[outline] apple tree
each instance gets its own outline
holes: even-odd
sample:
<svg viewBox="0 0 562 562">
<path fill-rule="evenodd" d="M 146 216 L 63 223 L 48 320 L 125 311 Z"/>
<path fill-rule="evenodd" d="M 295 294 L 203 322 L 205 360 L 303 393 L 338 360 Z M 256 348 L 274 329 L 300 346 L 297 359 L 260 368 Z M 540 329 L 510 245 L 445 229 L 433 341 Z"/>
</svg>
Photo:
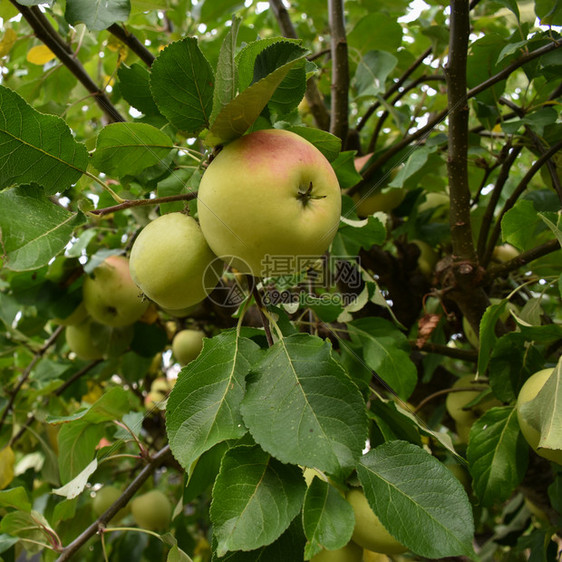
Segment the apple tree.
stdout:
<svg viewBox="0 0 562 562">
<path fill-rule="evenodd" d="M 0 560 L 297 562 L 448 559 L 554 561 L 562 546 L 562 121 L 562 8 L 557 0 L 454 0 L 450 1 L 302 0 L 0 0 Z"/>
</svg>

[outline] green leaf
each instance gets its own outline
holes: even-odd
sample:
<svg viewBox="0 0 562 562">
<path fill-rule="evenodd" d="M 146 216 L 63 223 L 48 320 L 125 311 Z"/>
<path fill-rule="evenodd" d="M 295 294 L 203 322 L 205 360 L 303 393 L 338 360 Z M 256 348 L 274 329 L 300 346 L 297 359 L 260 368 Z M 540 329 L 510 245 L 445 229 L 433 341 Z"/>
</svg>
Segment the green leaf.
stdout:
<svg viewBox="0 0 562 562">
<path fill-rule="evenodd" d="M 332 161 L 339 155 L 341 148 L 342 140 L 330 133 L 311 127 L 295 126 L 288 129 L 309 141 L 325 156 L 327 160 Z"/>
<path fill-rule="evenodd" d="M 484 413 L 471 427 L 467 455 L 471 474 L 473 478 L 473 489 L 484 507 L 500 503 L 509 498 L 516 487 L 520 484 L 526 471 L 528 459 L 528 447 L 519 429 L 515 407 L 507 406 L 493 408 Z"/>
<path fill-rule="evenodd" d="M 151 68 L 150 86 L 154 100 L 160 111 L 174 126 L 188 134 L 195 135 L 209 124 L 213 101 L 214 79 L 212 68 L 198 46 L 197 39 L 192 37 L 188 37 L 168 45 L 155 60 Z"/>
<path fill-rule="evenodd" d="M 351 506 L 335 488 L 320 478 L 314 477 L 307 490 L 305 497 L 303 511 L 303 526 L 308 542 L 305 548 L 305 558 L 309 559 L 323 549 L 334 550 L 344 547 L 351 539 L 355 522 L 353 510 Z"/>
<path fill-rule="evenodd" d="M 504 299 L 498 303 L 488 306 L 483 315 L 480 324 L 480 337 L 479 335 L 480 344 L 478 358 L 478 373 L 485 373 L 487 369 L 491 354 L 498 339 L 495 333 L 495 327 L 504 312 L 509 299 Z"/>
<path fill-rule="evenodd" d="M 96 31 L 103 30 L 111 26 L 113 23 L 125 21 L 128 19 L 131 7 L 130 0 L 66 0 L 65 20 L 72 25 L 80 23 L 84 23 L 90 31 Z"/>
<path fill-rule="evenodd" d="M 401 26 L 396 19 L 379 12 L 367 15 L 362 18 L 358 22 L 348 35 L 348 40 L 349 46 L 363 53 L 374 50 L 394 52 L 401 46 L 403 30 Z"/>
<path fill-rule="evenodd" d="M 365 405 L 359 390 L 331 355 L 331 344 L 316 337 L 300 333 L 282 339 L 268 349 L 262 361 L 252 369 L 241 410 L 245 422 L 255 440 L 267 451 L 281 461 L 313 467 L 343 479 L 354 468 L 364 446 L 366 435 Z"/>
<path fill-rule="evenodd" d="M 238 9 L 244 5 L 243 0 L 204 0 L 201 7 L 200 16 L 200 21 L 205 23 L 223 20 Z"/>
<path fill-rule="evenodd" d="M 253 84 L 242 92 L 221 110 L 211 127 L 208 135 L 205 140 L 206 144 L 210 146 L 228 142 L 244 134 L 257 118 L 269 101 L 275 91 L 292 67 L 306 56 L 307 50 L 291 43 L 284 43 L 284 56 L 280 60 L 284 61 L 282 65 L 266 76 Z"/>
<path fill-rule="evenodd" d="M 386 80 L 398 63 L 398 59 L 393 55 L 384 51 L 377 51 L 373 50 L 366 53 L 359 63 L 356 70 L 355 81 L 359 96 L 375 96 L 380 93 L 384 92 Z"/>
<path fill-rule="evenodd" d="M 390 187 L 403 187 L 406 181 L 412 176 L 423 169 L 427 162 L 431 154 L 435 152 L 435 147 L 421 147 L 412 152 L 409 157 L 404 166 L 399 170 L 397 174 L 388 185 Z"/>
<path fill-rule="evenodd" d="M 86 222 L 85 217 L 80 213 L 73 213 L 53 203 L 40 188 L 31 186 L 22 186 L 0 192 L 0 238 L 5 261 L 4 266 L 16 271 L 34 270 L 47 265 L 52 258 L 62 252 L 70 240 L 75 229 Z"/>
<path fill-rule="evenodd" d="M 40 544 L 48 547 L 51 541 L 52 537 L 57 536 L 55 532 L 49 525 L 45 517 L 33 510 L 29 513 L 18 511 L 14 511 L 4 515 L 0 521 L 0 532 L 15 536 L 28 541 L 34 541 Z M 26 545 L 31 544 L 26 542 Z"/>
<path fill-rule="evenodd" d="M 195 361 L 191 362 L 182 370 L 168 399 L 166 420 L 168 439 L 174 456 L 189 473 L 192 469 L 192 464 L 203 453 L 223 440 L 241 438 L 247 431 L 239 411 L 245 388 L 245 378 L 253 364 L 259 356 L 259 347 L 249 339 L 241 337 L 232 329 L 210 339 L 204 340 L 203 350 Z"/>
<path fill-rule="evenodd" d="M 88 482 L 89 477 L 97 470 L 98 464 L 97 458 L 95 459 L 87 465 L 82 471 L 66 484 L 63 486 L 52 490 L 53 493 L 64 497 L 68 499 L 73 499 L 77 497 L 82 493 Z"/>
<path fill-rule="evenodd" d="M 119 177 L 127 175 L 136 175 L 146 168 L 156 164 L 168 156 L 173 146 L 170 137 L 158 129 L 150 125 L 142 123 L 113 123 L 103 128 L 97 138 L 96 149 L 91 162 L 99 171 Z"/>
<path fill-rule="evenodd" d="M 381 318 L 363 318 L 348 323 L 348 329 L 351 339 L 363 347 L 363 358 L 367 364 L 394 393 L 404 400 L 408 399 L 417 384 L 417 369 L 409 357 L 410 349 L 406 336 L 399 331 L 391 322 Z"/>
<path fill-rule="evenodd" d="M 360 220 L 341 219 L 341 225 L 332 244 L 332 254 L 341 257 L 352 257 L 357 256 L 361 248 L 368 249 L 375 245 L 380 245 L 386 240 L 386 230 L 380 219 L 374 216 L 371 216 L 366 219 Z"/>
<path fill-rule="evenodd" d="M 562 2 L 559 0 L 535 0 L 535 12 L 537 16 L 541 21 L 541 25 L 562 25 Z"/>
<path fill-rule="evenodd" d="M 258 447 L 239 446 L 229 450 L 225 455 L 221 464 L 221 469 L 213 488 L 213 499 L 210 510 L 210 517 L 213 524 L 214 536 L 218 542 L 217 555 L 222 556 L 229 551 L 242 550 L 253 550 L 273 542 L 286 530 L 301 508 L 306 488 L 301 470 L 295 466 L 286 465 L 271 457 Z"/>
<path fill-rule="evenodd" d="M 159 111 L 157 106 L 154 101 L 150 89 L 150 73 L 145 67 L 138 63 L 133 63 L 130 67 L 125 64 L 121 65 L 118 70 L 119 86 L 124 99 L 132 106 L 145 115 L 158 115 Z"/>
<path fill-rule="evenodd" d="M 438 558 L 462 555 L 473 557 L 472 543 L 474 531 L 472 508 L 461 484 L 444 465 L 420 447 L 401 441 L 394 441 L 381 445 L 363 456 L 357 469 L 359 478 L 370 506 L 388 532 L 409 549 L 421 557 Z"/>
<path fill-rule="evenodd" d="M 216 78 L 212 111 L 210 122 L 213 122 L 220 111 L 233 100 L 237 93 L 238 82 L 237 67 L 235 61 L 234 55 L 236 48 L 238 30 L 241 22 L 241 18 L 233 18 L 231 26 L 221 46 L 219 57 L 216 69 Z"/>
<path fill-rule="evenodd" d="M 27 492 L 23 486 L 0 491 L 0 504 L 1 506 L 14 508 L 22 511 L 29 512 L 31 511 L 31 504 Z"/>
<path fill-rule="evenodd" d="M 332 165 L 336 174 L 341 188 L 346 189 L 355 185 L 362 180 L 362 176 L 357 171 L 354 163 L 355 155 L 355 151 L 345 151 L 340 153 L 338 157 L 332 162 Z"/>
<path fill-rule="evenodd" d="M 193 562 L 191 557 L 190 557 L 182 550 L 175 544 L 170 550 L 167 558 L 167 562 Z"/>
<path fill-rule="evenodd" d="M 18 94 L 4 86 L 0 86 L 0 141 L 1 150 L 0 157 L 0 188 L 31 183 L 35 183 L 43 187 L 48 195 L 63 192 L 80 179 L 88 164 L 88 154 L 85 145 L 75 141 L 67 124 L 58 117 L 40 113 L 27 104 Z"/>
<path fill-rule="evenodd" d="M 558 217 L 557 225 L 553 222 L 547 217 L 545 213 L 538 213 L 539 218 L 541 219 L 554 234 L 560 245 L 562 248 L 562 231 L 561 227 L 562 221 L 562 213 L 558 213 Z"/>
</svg>

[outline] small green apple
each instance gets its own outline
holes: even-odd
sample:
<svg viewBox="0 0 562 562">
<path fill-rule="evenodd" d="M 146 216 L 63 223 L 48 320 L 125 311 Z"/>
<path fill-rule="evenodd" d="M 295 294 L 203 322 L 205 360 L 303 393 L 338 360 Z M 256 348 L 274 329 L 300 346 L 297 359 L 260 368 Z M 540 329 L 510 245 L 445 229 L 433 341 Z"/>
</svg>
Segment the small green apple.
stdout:
<svg viewBox="0 0 562 562">
<path fill-rule="evenodd" d="M 450 207 L 450 199 L 448 194 L 440 192 L 427 192 L 425 195 L 425 200 L 418 205 L 418 213 L 422 213 L 426 211 L 433 210 L 432 216 L 432 220 L 447 219 Z"/>
<path fill-rule="evenodd" d="M 70 325 L 66 327 L 65 332 L 66 341 L 70 350 L 75 353 L 78 358 L 85 360 L 94 360 L 103 358 L 105 350 L 103 345 L 99 342 L 96 342 L 92 336 L 92 331 L 93 323 L 88 317 L 86 320 L 76 325 Z"/>
<path fill-rule="evenodd" d="M 352 541 L 351 541 L 345 546 L 336 550 L 324 550 L 312 557 L 311 562 L 363 562 L 363 549 Z"/>
<path fill-rule="evenodd" d="M 97 491 L 92 504 L 92 508 L 96 516 L 100 516 L 112 505 L 119 499 L 122 493 L 119 489 L 111 485 L 106 485 Z M 118 521 L 126 516 L 130 511 L 130 507 L 127 505 L 118 511 L 111 521 Z"/>
<path fill-rule="evenodd" d="M 85 320 L 88 314 L 85 306 L 83 302 L 80 302 L 72 312 L 67 316 L 63 318 L 57 318 L 53 320 L 53 322 L 64 326 L 68 326 L 75 325 L 79 324 Z"/>
<path fill-rule="evenodd" d="M 495 406 L 500 406 L 501 404 L 494 396 L 488 396 L 470 408 L 466 408 L 467 405 L 478 397 L 483 391 L 487 389 L 487 385 L 483 383 L 475 384 L 475 376 L 470 374 L 460 378 L 453 384 L 452 389 L 467 388 L 475 387 L 473 390 L 462 390 L 448 393 L 446 400 L 446 408 L 449 414 L 456 423 L 457 429 L 457 433 L 461 442 L 468 442 L 468 436 L 472 425 L 476 419 L 489 409 Z"/>
<path fill-rule="evenodd" d="M 346 498 L 353 508 L 355 516 L 355 525 L 352 537 L 353 542 L 366 549 L 376 552 L 386 554 L 398 554 L 408 550 L 394 538 L 386 529 L 372 510 L 362 490 L 354 488 L 347 493 Z"/>
<path fill-rule="evenodd" d="M 145 227 L 134 242 L 130 257 L 130 273 L 134 281 L 146 296 L 163 308 L 177 310 L 192 306 L 202 301 L 219 281 L 222 271 L 222 266 L 209 247 L 195 219 L 181 212 L 175 212 L 160 216 Z"/>
<path fill-rule="evenodd" d="M 505 263 L 515 258 L 520 254 L 519 250 L 510 244 L 506 243 L 495 247 L 492 254 L 492 261 L 500 263 Z"/>
<path fill-rule="evenodd" d="M 546 382 L 552 374 L 554 370 L 553 368 L 548 368 L 537 372 L 527 379 L 520 391 L 517 400 L 516 406 L 517 416 L 521 431 L 526 441 L 532 447 L 536 454 L 556 463 L 562 465 L 562 449 L 544 449 L 546 448 L 537 449 L 540 439 L 540 432 L 536 429 L 526 420 L 522 410 L 522 406 L 535 398 Z"/>
<path fill-rule="evenodd" d="M 433 248 L 426 242 L 421 240 L 412 240 L 412 244 L 415 244 L 419 248 L 420 252 L 418 259 L 418 266 L 423 275 L 428 278 L 432 276 L 436 263 L 437 265 L 438 258 L 437 254 Z"/>
<path fill-rule="evenodd" d="M 86 277 L 83 286 L 83 299 L 85 307 L 92 318 L 99 323 L 115 327 L 121 327 L 130 325 L 139 320 L 149 306 L 149 301 L 143 301 L 140 292 L 129 274 L 129 260 L 122 256 L 114 256 L 107 257 L 100 266 L 96 267 L 91 276 Z"/>
<path fill-rule="evenodd" d="M 131 512 L 134 519 L 138 526 L 147 530 L 160 531 L 167 529 L 171 521 L 172 510 L 172 506 L 168 498 L 162 491 L 155 489 L 137 497 L 131 503 Z"/>
<path fill-rule="evenodd" d="M 184 366 L 195 359 L 201 351 L 203 346 L 203 340 L 205 336 L 204 332 L 198 330 L 186 329 L 176 333 L 172 342 L 172 353 L 180 365 Z"/>
<path fill-rule="evenodd" d="M 217 256 L 227 258 L 234 268 L 241 272 L 264 276 L 284 275 L 307 267 L 308 258 L 325 254 L 337 231 L 341 212 L 341 194 L 337 177 L 329 162 L 315 146 L 297 134 L 284 130 L 273 129 L 256 131 L 241 137 L 226 145 L 210 164 L 204 174 L 198 192 L 198 212 L 202 231 L 209 245 Z"/>
<path fill-rule="evenodd" d="M 375 552 L 364 548 L 363 553 L 363 562 L 390 562 L 389 557 L 385 554 Z"/>
</svg>

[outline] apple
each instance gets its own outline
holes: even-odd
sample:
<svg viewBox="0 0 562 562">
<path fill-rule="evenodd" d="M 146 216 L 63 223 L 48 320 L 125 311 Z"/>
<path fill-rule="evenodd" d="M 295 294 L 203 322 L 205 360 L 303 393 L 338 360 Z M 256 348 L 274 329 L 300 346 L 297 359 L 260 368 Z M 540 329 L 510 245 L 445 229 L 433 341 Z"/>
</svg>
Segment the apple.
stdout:
<svg viewBox="0 0 562 562">
<path fill-rule="evenodd" d="M 132 279 L 147 297 L 163 308 L 177 310 L 192 306 L 202 301 L 217 284 L 222 272 L 222 265 L 210 249 L 195 219 L 181 212 L 175 212 L 160 216 L 148 224 L 141 232 L 135 241 L 131 250 L 129 266 Z"/>
<path fill-rule="evenodd" d="M 384 554 L 376 552 L 367 549 L 363 549 L 363 562 L 391 562 L 388 556 Z"/>
<path fill-rule="evenodd" d="M 286 275 L 307 268 L 310 259 L 322 255 L 329 247 L 338 229 L 341 211 L 341 193 L 337 178 L 329 162 L 315 146 L 295 133 L 273 129 L 256 131 L 241 137 L 225 146 L 210 164 L 204 174 L 198 191 L 198 213 L 203 234 L 215 254 L 229 261 L 239 272 L 262 276 Z"/>
<path fill-rule="evenodd" d="M 447 217 L 450 209 L 450 199 L 448 194 L 440 192 L 427 192 L 425 195 L 425 200 L 418 205 L 418 213 L 422 213 L 429 210 L 433 210 L 432 219 L 443 219 Z"/>
<path fill-rule="evenodd" d="M 492 261 L 500 263 L 505 263 L 515 258 L 519 255 L 519 250 L 510 244 L 506 243 L 495 247 L 492 253 Z"/>
<path fill-rule="evenodd" d="M 92 331 L 93 323 L 88 317 L 86 320 L 76 325 L 70 325 L 65 328 L 65 335 L 67 344 L 71 351 L 75 353 L 78 358 L 85 360 L 91 360 L 102 359 L 104 356 L 104 347 L 101 342 L 95 342 L 92 336 Z"/>
<path fill-rule="evenodd" d="M 363 562 L 363 549 L 352 541 L 351 540 L 348 544 L 341 548 L 336 550 L 324 550 L 312 557 L 311 562 Z"/>
<path fill-rule="evenodd" d="M 131 513 L 137 525 L 142 528 L 155 531 L 167 529 L 171 521 L 172 511 L 172 506 L 168 498 L 162 491 L 155 489 L 137 497 L 131 503 Z"/>
<path fill-rule="evenodd" d="M 176 334 L 172 342 L 172 353 L 182 367 L 186 365 L 197 357 L 201 351 L 203 346 L 203 338 L 205 337 L 205 333 L 199 330 L 185 329 Z"/>
<path fill-rule="evenodd" d="M 556 463 L 562 465 L 562 449 L 544 449 L 546 448 L 537 449 L 540 439 L 540 432 L 536 429 L 526 420 L 521 407 L 528 402 L 534 399 L 554 371 L 552 367 L 537 372 L 530 376 L 522 387 L 518 395 L 516 405 L 517 416 L 521 431 L 526 441 L 538 455 Z"/>
<path fill-rule="evenodd" d="M 460 378 L 453 384 L 452 388 L 456 389 L 465 387 L 470 388 L 474 386 L 474 389 L 451 392 L 447 394 L 446 403 L 446 408 L 449 414 L 456 423 L 458 437 L 460 441 L 466 443 L 468 439 L 470 428 L 476 419 L 489 409 L 495 406 L 500 406 L 501 404 L 494 396 L 488 396 L 467 410 L 466 406 L 482 393 L 488 386 L 484 383 L 475 384 L 475 376 L 471 374 Z"/>
<path fill-rule="evenodd" d="M 428 278 L 432 275 L 438 260 L 438 257 L 435 251 L 427 242 L 420 240 L 412 240 L 411 243 L 416 245 L 420 249 L 420 254 L 418 258 L 418 266 L 423 275 Z"/>
<path fill-rule="evenodd" d="M 366 549 L 383 554 L 398 554 L 408 550 L 394 538 L 386 529 L 372 510 L 362 490 L 355 488 L 349 491 L 346 496 L 347 501 L 351 504 L 355 515 L 355 525 L 352 537 L 353 542 Z"/>
<path fill-rule="evenodd" d="M 97 491 L 92 504 L 93 511 L 98 517 L 104 513 L 112 505 L 119 499 L 122 493 L 116 486 L 106 485 Z M 117 521 L 123 518 L 128 514 L 130 510 L 129 506 L 125 506 L 117 512 L 117 514 L 110 521 Z"/>
<path fill-rule="evenodd" d="M 150 303 L 144 300 L 129 273 L 129 260 L 122 256 L 113 255 L 105 259 L 103 263 L 94 270 L 91 277 L 86 277 L 83 286 L 83 301 L 88 312 L 95 321 L 109 326 L 120 327 L 131 325 L 142 317 Z"/>
<path fill-rule="evenodd" d="M 56 323 L 65 326 L 77 325 L 85 320 L 88 314 L 85 306 L 83 302 L 80 302 L 72 312 L 67 316 L 63 318 L 57 318 L 52 321 Z"/>
</svg>

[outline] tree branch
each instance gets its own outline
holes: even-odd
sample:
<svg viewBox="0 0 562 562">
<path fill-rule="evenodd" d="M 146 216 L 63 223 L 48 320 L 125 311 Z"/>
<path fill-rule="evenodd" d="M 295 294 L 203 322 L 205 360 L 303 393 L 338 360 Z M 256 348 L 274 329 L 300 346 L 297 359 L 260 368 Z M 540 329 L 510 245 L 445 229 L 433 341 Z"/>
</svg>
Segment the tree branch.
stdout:
<svg viewBox="0 0 562 562">
<path fill-rule="evenodd" d="M 55 342 L 64 329 L 64 326 L 58 326 L 51 336 L 45 341 L 43 345 L 36 353 L 24 371 L 14 389 L 0 419 L 0 429 L 2 428 L 8 415 L 14 404 L 18 393 L 29 377 L 34 367 L 47 351 Z"/>
<path fill-rule="evenodd" d="M 113 504 L 93 523 L 87 528 L 73 541 L 66 546 L 62 551 L 56 562 L 63 562 L 69 560 L 89 539 L 95 535 L 116 515 L 119 510 L 125 506 L 144 483 L 159 466 L 164 463 L 166 459 L 170 454 L 170 446 L 166 444 L 159 452 L 154 455 L 150 461 L 127 487 L 117 501 Z"/>
<path fill-rule="evenodd" d="M 342 140 L 342 148 L 346 148 L 349 125 L 348 117 L 349 101 L 349 79 L 348 52 L 344 18 L 344 0 L 328 0 L 329 18 L 331 34 L 332 75 L 331 90 L 331 111 L 330 132 Z"/>
<path fill-rule="evenodd" d="M 324 103 L 323 97 L 318 88 L 314 76 L 307 80 L 305 96 L 309 106 L 317 127 L 328 132 L 330 125 L 330 116 Z M 270 5 L 275 15 L 282 33 L 286 38 L 298 38 L 297 34 L 287 11 L 281 0 L 270 0 Z"/>
<path fill-rule="evenodd" d="M 540 169 L 554 154 L 562 149 L 562 139 L 550 147 L 550 149 L 540 156 L 534 163 L 521 180 L 514 191 L 505 203 L 500 214 L 497 219 L 492 234 L 489 239 L 487 249 L 483 259 L 483 263 L 489 263 L 492 253 L 500 235 L 501 227 L 501 222 L 505 213 L 513 207 L 520 196 L 526 188 L 532 178 Z"/>
<path fill-rule="evenodd" d="M 409 341 L 410 347 L 414 350 L 418 350 L 423 352 L 437 354 L 465 361 L 476 362 L 478 358 L 478 353 L 476 350 L 472 350 L 453 348 L 446 345 L 429 342 L 424 343 L 420 348 L 415 340 Z"/>
<path fill-rule="evenodd" d="M 150 68 L 155 59 L 155 57 L 139 40 L 135 35 L 131 33 L 123 26 L 114 23 L 107 29 L 111 33 L 126 45 Z"/>
<path fill-rule="evenodd" d="M 91 94 L 98 105 L 111 121 L 117 122 L 121 121 L 125 121 L 125 119 L 111 102 L 106 95 L 91 78 L 81 63 L 74 55 L 70 47 L 56 31 L 38 7 L 35 6 L 30 8 L 19 4 L 16 0 L 10 0 L 13 5 L 17 8 L 33 30 L 37 38 L 43 42 L 59 59 Z"/>
<path fill-rule="evenodd" d="M 546 242 L 546 243 L 521 253 L 517 256 L 506 263 L 490 266 L 486 272 L 486 280 L 492 280 L 496 278 L 504 276 L 512 271 L 516 270 L 526 264 L 560 249 L 560 245 L 557 239 Z"/>
<path fill-rule="evenodd" d="M 187 201 L 195 199 L 197 196 L 197 192 L 192 192 L 187 194 L 181 194 L 156 198 L 148 199 L 128 200 L 116 205 L 91 211 L 90 214 L 101 216 L 126 209 L 134 207 L 156 205 L 178 201 Z"/>
</svg>

